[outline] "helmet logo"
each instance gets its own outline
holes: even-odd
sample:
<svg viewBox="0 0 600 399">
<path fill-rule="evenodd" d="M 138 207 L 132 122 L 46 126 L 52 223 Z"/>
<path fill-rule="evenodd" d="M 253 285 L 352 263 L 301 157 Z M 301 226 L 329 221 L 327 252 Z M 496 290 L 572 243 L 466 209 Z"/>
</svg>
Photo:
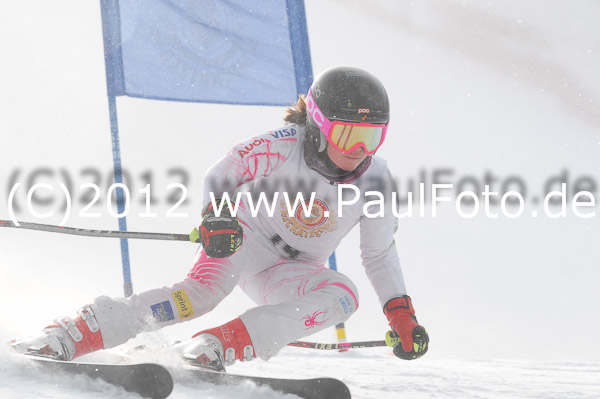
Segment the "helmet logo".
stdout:
<svg viewBox="0 0 600 399">
<path fill-rule="evenodd" d="M 315 86 L 311 88 L 311 92 L 315 94 L 313 95 L 318 98 L 321 94 L 321 91 L 318 84 L 315 85 Z"/>
<path fill-rule="evenodd" d="M 358 109 L 358 113 L 368 113 L 366 114 L 370 113 L 370 109 L 363 108 L 359 108 L 361 109 Z"/>
<path fill-rule="evenodd" d="M 306 100 L 306 106 L 311 116 L 317 125 L 321 128 L 323 125 L 325 120 L 325 116 L 324 115 L 318 107 L 315 102 L 311 95 L 310 94 Z"/>
</svg>

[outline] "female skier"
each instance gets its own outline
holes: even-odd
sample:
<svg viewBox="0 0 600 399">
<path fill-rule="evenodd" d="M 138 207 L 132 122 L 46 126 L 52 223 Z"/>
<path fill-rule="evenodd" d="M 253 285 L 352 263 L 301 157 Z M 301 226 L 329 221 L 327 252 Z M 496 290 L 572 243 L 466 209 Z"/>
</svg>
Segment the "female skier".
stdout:
<svg viewBox="0 0 600 399">
<path fill-rule="evenodd" d="M 38 336 L 11 343 L 17 351 L 70 360 L 93 351 L 120 345 L 143 331 L 150 331 L 198 317 L 214 309 L 237 285 L 259 305 L 224 325 L 197 333 L 181 350 L 200 365 L 217 370 L 238 360 L 269 359 L 288 343 L 347 320 L 358 308 L 358 292 L 352 281 L 342 274 L 323 266 L 346 234 L 358 223 L 360 227 L 360 244 L 363 266 L 379 298 L 392 330 L 400 339 L 393 351 L 401 359 L 414 359 L 426 354 L 429 339 L 425 329 L 418 324 L 410 298 L 407 294 L 393 237 L 397 221 L 391 210 L 390 194 L 394 188 L 391 175 L 384 160 L 374 155 L 385 139 L 389 118 L 388 96 L 381 82 L 366 71 L 352 67 L 333 67 L 319 75 L 310 88 L 287 113 L 284 126 L 238 144 L 209 170 L 205 176 L 203 217 L 199 240 L 202 244 L 192 269 L 184 280 L 172 286 L 146 291 L 127 298 L 100 297 L 78 311 L 76 317 L 58 319 Z M 378 202 L 369 202 L 363 193 L 381 192 Z M 242 185 L 246 195 L 235 202 Z M 381 212 L 372 211 L 378 203 Z"/>
</svg>

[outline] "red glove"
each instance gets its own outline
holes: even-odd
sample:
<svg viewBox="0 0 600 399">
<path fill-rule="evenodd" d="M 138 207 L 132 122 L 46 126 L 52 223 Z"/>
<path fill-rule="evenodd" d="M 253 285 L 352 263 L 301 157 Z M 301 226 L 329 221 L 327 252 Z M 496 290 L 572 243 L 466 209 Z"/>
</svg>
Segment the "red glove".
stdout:
<svg viewBox="0 0 600 399">
<path fill-rule="evenodd" d="M 388 320 L 394 334 L 400 338 L 400 341 L 394 345 L 394 354 L 401 359 L 408 360 L 419 358 L 425 354 L 428 349 L 429 337 L 424 327 L 418 324 L 412 304 L 409 296 L 405 296 L 394 298 L 387 302 L 384 307 L 384 312 Z"/>
</svg>

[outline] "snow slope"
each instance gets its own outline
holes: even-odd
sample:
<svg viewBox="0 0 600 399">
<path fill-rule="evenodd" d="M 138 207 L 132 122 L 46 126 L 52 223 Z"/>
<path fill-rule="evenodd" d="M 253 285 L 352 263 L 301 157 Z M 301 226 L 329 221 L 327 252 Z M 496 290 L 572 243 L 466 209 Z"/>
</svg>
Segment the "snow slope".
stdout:
<svg viewBox="0 0 600 399">
<path fill-rule="evenodd" d="M 495 176 L 497 189 L 527 189 L 526 216 L 462 219 L 448 203 L 440 205 L 440 215 L 402 219 L 396 240 L 408 287 L 420 319 L 432 337 L 431 353 L 417 362 L 401 362 L 384 351 L 366 350 L 345 355 L 307 352 L 291 348 L 273 360 L 235 366 L 235 372 L 337 376 L 348 383 L 356 397 L 455 398 L 599 398 L 600 337 L 600 256 L 598 215 L 590 219 L 576 218 L 571 210 L 564 219 L 542 217 L 544 184 L 559 176 L 597 193 L 600 179 L 600 83 L 599 6 L 596 1 L 445 1 L 393 2 L 381 0 L 305 0 L 315 73 L 335 64 L 353 64 L 369 70 L 381 78 L 390 93 L 392 112 L 390 132 L 380 152 L 403 187 L 437 171 L 453 183 L 481 184 L 487 172 Z M 76 185 L 84 182 L 86 168 L 98 169 L 105 180 L 112 168 L 99 9 L 98 2 L 32 0 L 0 1 L 0 34 L 4 58 L 0 66 L 0 128 L 3 150 L 0 160 L 0 219 L 8 218 L 5 199 L 15 178 L 24 182 L 42 168 L 51 171 L 50 182 L 70 177 Z M 130 230 L 187 233 L 199 219 L 203 172 L 237 141 L 280 124 L 283 109 L 165 102 L 118 98 L 123 163 L 139 189 L 145 173 L 152 172 L 158 195 L 158 220 L 136 217 L 144 208 L 136 203 L 128 220 Z M 122 295 L 119 247 L 115 241 L 0 229 L 0 341 L 28 335 L 100 295 Z M 175 282 L 187 273 L 195 248 L 184 243 L 130 241 L 134 290 L 139 291 Z M 388 326 L 358 261 L 358 233 L 353 231 L 337 251 L 339 268 L 359 286 L 361 306 L 347 325 L 350 340 L 381 339 Z M 4 361 L 0 366 L 0 397 L 128 397 L 98 383 L 88 392 L 82 393 L 83 380 L 60 388 L 51 378 L 32 383 L 31 373 Z M 128 344 L 170 342 L 231 319 L 253 304 L 237 290 L 209 316 L 136 339 Z M 189 201 L 181 210 L 189 213 L 188 218 L 166 218 L 165 189 L 172 167 L 188 171 Z M 70 218 L 69 226 L 116 229 L 116 221 L 105 214 L 99 219 Z M 177 386 L 174 397 L 197 397 L 196 386 Z M 23 211 L 17 214 L 24 220 L 58 224 L 61 215 L 39 221 Z M 214 397 L 244 397 L 245 392 L 209 392 Z M 325 342 L 334 340 L 333 330 L 309 338 Z"/>
<path fill-rule="evenodd" d="M 306 378 L 327 376 L 339 378 L 348 385 L 354 398 L 368 399 L 427 398 L 473 398 L 492 399 L 499 398 L 546 399 L 596 399 L 600 391 L 600 363 L 502 360 L 464 360 L 422 359 L 417 362 L 400 362 L 386 350 L 356 351 L 352 353 L 314 353 L 306 349 L 286 348 L 281 355 L 267 362 L 260 361 L 232 366 L 229 371 L 242 374 Z M 77 377 L 69 381 L 46 375 L 36 375 L 35 370 L 23 366 L 15 367 L 16 361 L 10 361 L 0 366 L 3 383 L 0 389 L 0 397 L 29 399 L 82 398 L 88 399 L 103 398 L 139 398 L 136 394 L 128 393 L 100 381 L 92 381 L 83 377 Z M 171 397 L 179 399 L 219 399 L 224 398 L 251 399 L 259 397 L 265 399 L 294 398 L 296 395 L 284 395 L 267 388 L 246 384 L 240 386 L 218 387 L 203 383 L 187 382 L 176 384 Z"/>
</svg>

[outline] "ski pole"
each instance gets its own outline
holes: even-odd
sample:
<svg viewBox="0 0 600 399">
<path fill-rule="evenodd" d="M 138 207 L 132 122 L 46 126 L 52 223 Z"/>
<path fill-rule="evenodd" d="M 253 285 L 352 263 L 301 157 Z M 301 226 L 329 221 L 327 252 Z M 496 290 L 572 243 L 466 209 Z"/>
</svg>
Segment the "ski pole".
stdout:
<svg viewBox="0 0 600 399">
<path fill-rule="evenodd" d="M 346 341 L 346 336 L 345 325 L 342 321 L 342 323 L 340 323 L 335 326 L 337 335 L 338 343 L 345 343 Z M 330 255 L 329 260 L 329 266 L 331 270 L 337 271 L 337 263 L 335 251 Z M 348 350 L 349 349 L 343 347 L 339 349 L 340 353 Z"/>
<path fill-rule="evenodd" d="M 15 223 L 11 221 L 4 220 L 0 220 L 0 227 L 7 227 L 32 230 L 74 235 L 92 237 L 117 238 L 145 239 L 194 242 L 191 237 L 187 234 L 154 233 L 148 232 L 117 231 L 111 230 L 97 230 L 59 226 L 25 222 L 19 222 Z"/>
<path fill-rule="evenodd" d="M 387 331 L 385 340 L 379 340 L 355 342 L 329 343 L 321 343 L 301 341 L 295 341 L 288 344 L 289 346 L 313 349 L 326 350 L 354 349 L 358 348 L 381 347 L 392 347 L 401 340 L 393 334 L 392 331 Z"/>
<path fill-rule="evenodd" d="M 300 341 L 296 341 L 288 344 L 288 346 L 324 350 L 330 350 L 353 349 L 357 348 L 380 347 L 387 346 L 386 342 L 382 340 L 380 341 L 373 341 L 353 342 L 331 343 L 321 343 Z"/>
</svg>

